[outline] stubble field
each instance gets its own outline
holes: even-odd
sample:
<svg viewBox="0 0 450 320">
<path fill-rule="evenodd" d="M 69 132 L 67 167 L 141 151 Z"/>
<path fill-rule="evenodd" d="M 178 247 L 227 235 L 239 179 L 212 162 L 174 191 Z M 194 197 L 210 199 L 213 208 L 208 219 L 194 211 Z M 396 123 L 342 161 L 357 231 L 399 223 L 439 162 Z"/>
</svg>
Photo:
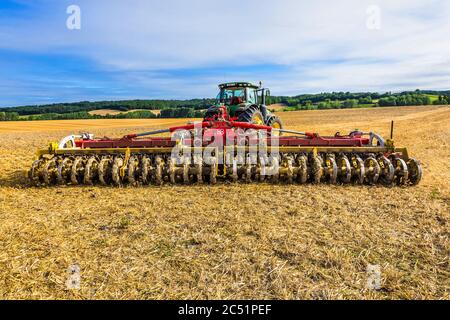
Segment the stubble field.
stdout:
<svg viewBox="0 0 450 320">
<path fill-rule="evenodd" d="M 449 261 L 450 245 L 449 241 L 450 153 L 448 142 L 450 134 L 450 108 L 446 106 L 287 112 L 280 113 L 286 127 L 325 134 L 345 133 L 356 128 L 388 135 L 390 119 L 395 120 L 395 145 L 407 146 L 411 155 L 421 160 L 424 170 L 424 179 L 419 186 L 411 188 L 396 188 L 359 186 L 240 184 L 146 187 L 61 187 L 41 188 L 31 187 L 24 176 L 32 161 L 36 150 L 71 133 L 88 131 L 100 136 L 116 136 L 186 123 L 184 119 L 140 120 L 90 120 L 23 122 L 0 122 L 0 299 L 9 299 L 273 299 L 449 299 L 450 268 Z M 381 272 L 381 287 L 377 290 L 367 289 L 367 265 L 378 265 Z M 70 289 L 66 286 L 68 267 L 77 264 L 80 269 L 80 289 Z"/>
</svg>

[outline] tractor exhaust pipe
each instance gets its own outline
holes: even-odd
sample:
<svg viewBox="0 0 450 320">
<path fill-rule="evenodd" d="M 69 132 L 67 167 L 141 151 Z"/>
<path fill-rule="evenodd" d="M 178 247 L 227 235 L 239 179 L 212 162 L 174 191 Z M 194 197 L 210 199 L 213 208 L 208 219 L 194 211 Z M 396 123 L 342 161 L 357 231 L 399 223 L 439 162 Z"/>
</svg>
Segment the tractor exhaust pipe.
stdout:
<svg viewBox="0 0 450 320">
<path fill-rule="evenodd" d="M 392 119 L 391 123 L 390 134 L 390 139 L 393 140 L 394 128 L 394 122 Z"/>
</svg>

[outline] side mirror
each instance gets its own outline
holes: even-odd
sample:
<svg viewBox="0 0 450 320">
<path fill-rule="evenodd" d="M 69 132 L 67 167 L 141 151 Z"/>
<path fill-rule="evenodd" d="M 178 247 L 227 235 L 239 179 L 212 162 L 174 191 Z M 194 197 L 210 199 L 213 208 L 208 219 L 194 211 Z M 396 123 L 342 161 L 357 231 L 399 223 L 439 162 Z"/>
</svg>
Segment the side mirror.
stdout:
<svg viewBox="0 0 450 320">
<path fill-rule="evenodd" d="M 271 104 L 270 97 L 270 90 L 268 89 L 266 89 L 265 92 L 264 104 L 266 105 L 270 105 Z"/>
</svg>

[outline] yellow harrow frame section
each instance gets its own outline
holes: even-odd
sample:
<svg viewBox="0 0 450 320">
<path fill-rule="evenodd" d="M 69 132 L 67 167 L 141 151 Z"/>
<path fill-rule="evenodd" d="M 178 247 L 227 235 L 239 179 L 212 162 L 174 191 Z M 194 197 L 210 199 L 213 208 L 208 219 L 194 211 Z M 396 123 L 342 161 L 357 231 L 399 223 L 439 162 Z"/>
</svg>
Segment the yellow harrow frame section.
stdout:
<svg viewBox="0 0 450 320">
<path fill-rule="evenodd" d="M 38 150 L 36 154 L 36 159 L 40 159 L 42 156 L 61 155 L 93 155 L 114 154 L 114 155 L 131 153 L 130 154 L 144 153 L 149 154 L 171 154 L 175 148 L 171 147 L 158 147 L 156 148 L 107 148 L 85 149 L 59 149 L 55 148 Z M 332 147 L 288 146 L 282 146 L 275 149 L 280 153 L 312 153 L 316 154 L 321 153 L 356 153 L 360 154 L 369 153 L 398 153 L 403 160 L 408 161 L 409 159 L 407 148 L 373 147 Z M 269 146 L 265 148 L 237 146 L 233 149 L 237 151 L 244 150 L 247 152 L 257 151 L 272 153 L 273 149 Z M 194 151 L 202 150 L 202 153 L 207 147 L 196 148 L 192 147 L 181 147 L 177 149 L 178 151 L 194 153 Z M 226 153 L 227 148 L 224 148 L 224 151 L 218 153 Z"/>
</svg>

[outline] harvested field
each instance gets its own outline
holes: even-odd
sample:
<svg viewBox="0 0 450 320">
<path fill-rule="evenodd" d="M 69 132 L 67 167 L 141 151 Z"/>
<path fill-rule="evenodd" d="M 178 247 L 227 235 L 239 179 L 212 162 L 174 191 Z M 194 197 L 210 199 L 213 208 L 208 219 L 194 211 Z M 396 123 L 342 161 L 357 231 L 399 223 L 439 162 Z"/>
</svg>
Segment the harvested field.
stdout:
<svg viewBox="0 0 450 320">
<path fill-rule="evenodd" d="M 89 112 L 89 114 L 94 115 L 99 115 L 103 116 L 108 115 L 116 115 L 124 113 L 128 113 L 138 111 L 149 111 L 156 115 L 158 115 L 160 114 L 160 110 L 154 110 L 138 109 L 134 109 L 126 111 L 122 111 L 111 109 L 100 109 L 98 110 L 94 110 Z"/>
<path fill-rule="evenodd" d="M 185 123 L 183 119 L 136 120 L 84 120 L 17 122 L 0 122 L 0 283 L 0 298 L 5 299 L 247 299 L 449 299 L 449 261 L 450 245 L 449 240 L 450 110 L 448 106 L 386 108 L 285 112 L 279 113 L 287 128 L 331 134 L 339 131 L 345 133 L 356 128 L 388 135 L 390 119 L 395 120 L 395 143 L 408 147 L 410 154 L 422 161 L 425 177 L 419 186 L 411 188 L 396 188 L 359 186 L 238 184 L 147 187 L 62 187 L 38 188 L 29 186 L 24 174 L 31 164 L 35 150 L 70 133 L 88 130 L 99 136 L 115 136 Z M 367 285 L 367 265 L 379 265 L 381 273 L 381 287 L 377 290 L 368 290 Z M 67 289 L 68 267 L 75 264 L 81 268 L 80 290 Z"/>
<path fill-rule="evenodd" d="M 90 131 L 94 132 L 94 130 L 101 135 L 107 130 L 110 130 L 106 132 L 110 134 L 112 129 L 126 128 L 125 131 L 136 130 L 147 127 L 156 128 L 186 124 L 187 119 L 105 119 L 100 120 L 66 120 L 56 121 L 52 120 L 40 121 L 32 121 L 26 122 L 20 121 L 0 122 L 0 133 L 15 132 L 37 132 L 40 134 L 46 131 L 65 131 L 59 134 L 72 133 L 82 131 Z M 59 140 L 60 139 L 60 135 L 54 137 L 54 139 Z M 193 121 L 195 119 L 189 119 L 189 121 Z"/>
<path fill-rule="evenodd" d="M 88 113 L 92 115 L 99 115 L 103 116 L 108 115 L 115 115 L 123 113 L 123 111 L 116 110 L 112 109 L 101 109 L 97 110 L 89 111 Z"/>
<path fill-rule="evenodd" d="M 287 107 L 285 104 L 279 103 L 277 104 L 273 104 L 268 106 L 268 109 L 271 110 L 275 111 L 276 112 L 283 111 L 283 109 Z"/>
</svg>

